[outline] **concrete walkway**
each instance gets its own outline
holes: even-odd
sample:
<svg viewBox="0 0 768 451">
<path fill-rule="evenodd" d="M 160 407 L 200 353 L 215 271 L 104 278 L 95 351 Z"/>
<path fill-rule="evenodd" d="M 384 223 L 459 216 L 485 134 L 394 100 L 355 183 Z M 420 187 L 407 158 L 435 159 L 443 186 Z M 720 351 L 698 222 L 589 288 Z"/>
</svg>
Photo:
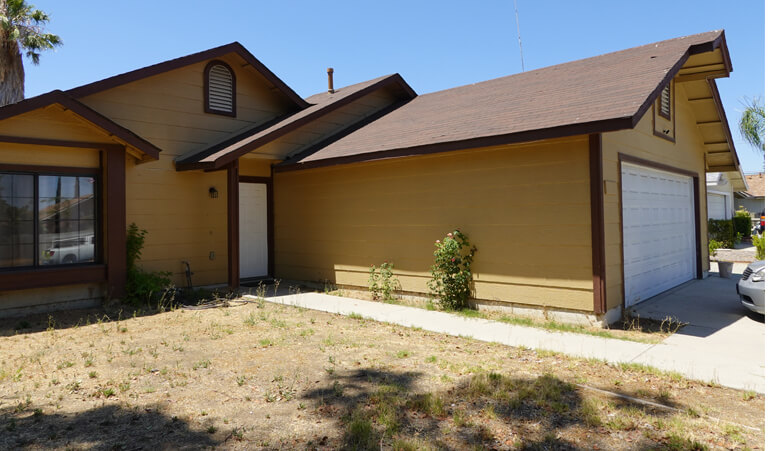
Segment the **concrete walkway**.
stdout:
<svg viewBox="0 0 768 451">
<path fill-rule="evenodd" d="M 515 325 L 482 319 L 462 317 L 458 315 L 392 304 L 366 301 L 317 293 L 303 293 L 266 298 L 269 302 L 346 315 L 354 313 L 370 319 L 456 336 L 470 337 L 482 341 L 553 351 L 579 357 L 600 359 L 611 363 L 634 362 L 652 366 L 663 370 L 679 372 L 690 378 L 708 382 L 714 381 L 725 386 L 764 393 L 764 377 L 741 371 L 737 368 L 724 367 L 721 359 L 706 353 L 702 355 L 699 351 L 689 354 L 679 345 L 670 346 L 665 342 L 654 345 L 614 339 L 610 339 L 583 334 L 555 332 L 542 329 Z M 245 298 L 255 298 L 246 294 Z"/>
</svg>

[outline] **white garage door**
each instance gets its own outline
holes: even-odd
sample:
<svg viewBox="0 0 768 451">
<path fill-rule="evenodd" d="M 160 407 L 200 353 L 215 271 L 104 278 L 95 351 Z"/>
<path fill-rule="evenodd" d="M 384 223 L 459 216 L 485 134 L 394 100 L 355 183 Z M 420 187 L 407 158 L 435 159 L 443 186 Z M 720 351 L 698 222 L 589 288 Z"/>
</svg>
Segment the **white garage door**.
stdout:
<svg viewBox="0 0 768 451">
<path fill-rule="evenodd" d="M 622 186 L 625 306 L 630 306 L 694 278 L 696 273 L 695 231 L 693 197 L 693 178 L 685 176 L 626 163 L 622 163 Z"/>
<path fill-rule="evenodd" d="M 726 200 L 725 195 L 716 194 L 708 193 L 708 217 L 711 219 L 727 219 L 726 210 Z"/>
</svg>

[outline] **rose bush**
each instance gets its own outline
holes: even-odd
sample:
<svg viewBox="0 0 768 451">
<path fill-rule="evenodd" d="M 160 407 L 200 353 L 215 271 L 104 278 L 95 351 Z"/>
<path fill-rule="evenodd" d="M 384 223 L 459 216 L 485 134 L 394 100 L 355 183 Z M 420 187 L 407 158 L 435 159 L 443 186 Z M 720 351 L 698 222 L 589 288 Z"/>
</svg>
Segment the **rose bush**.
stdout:
<svg viewBox="0 0 768 451">
<path fill-rule="evenodd" d="M 471 266 L 477 248 L 470 243 L 466 235 L 458 229 L 450 233 L 442 240 L 436 240 L 434 253 L 435 263 L 431 268 L 431 279 L 428 283 L 431 295 L 436 298 L 441 307 L 446 310 L 457 310 L 468 307 L 472 292 L 472 279 Z"/>
</svg>

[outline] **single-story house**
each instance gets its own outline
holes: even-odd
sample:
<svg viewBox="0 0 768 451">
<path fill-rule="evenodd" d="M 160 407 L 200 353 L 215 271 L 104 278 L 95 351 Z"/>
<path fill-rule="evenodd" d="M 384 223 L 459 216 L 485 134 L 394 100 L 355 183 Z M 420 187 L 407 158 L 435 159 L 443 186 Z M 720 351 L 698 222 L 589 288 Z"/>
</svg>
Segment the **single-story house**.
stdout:
<svg viewBox="0 0 768 451">
<path fill-rule="evenodd" d="M 751 213 L 753 220 L 753 226 L 765 212 L 765 173 L 757 173 L 755 174 L 748 174 L 745 176 L 747 186 L 745 190 L 738 190 L 735 194 L 736 209 L 744 209 Z"/>
<path fill-rule="evenodd" d="M 728 173 L 718 172 L 706 173 L 707 201 L 708 218 L 720 220 L 732 218 L 735 212 L 734 191 L 742 191 L 746 189 L 746 181 L 742 172 L 732 172 Z"/>
<path fill-rule="evenodd" d="M 419 96 L 397 73 L 335 90 L 330 71 L 328 92 L 302 98 L 237 42 L 115 76 L 66 91 L 55 91 L 0 108 L 0 289 L 0 308 L 8 313 L 33 306 L 66 307 L 125 293 L 126 228 L 131 222 L 148 231 L 141 263 L 145 269 L 172 272 L 175 284 L 184 287 L 186 263 L 192 268 L 194 285 L 227 284 L 232 287 L 261 276 L 366 287 L 370 265 L 391 261 L 405 292 L 426 293 L 434 241 L 458 226 L 478 248 L 473 268 L 475 296 L 479 303 L 551 312 L 608 322 L 618 319 L 623 309 L 686 281 L 702 277 L 707 264 L 705 173 L 741 170 L 714 78 L 729 76 L 732 68 L 723 30 L 669 40 Z M 77 258 L 55 259 L 73 246 Z M 88 199 L 97 208 L 69 208 Z"/>
</svg>

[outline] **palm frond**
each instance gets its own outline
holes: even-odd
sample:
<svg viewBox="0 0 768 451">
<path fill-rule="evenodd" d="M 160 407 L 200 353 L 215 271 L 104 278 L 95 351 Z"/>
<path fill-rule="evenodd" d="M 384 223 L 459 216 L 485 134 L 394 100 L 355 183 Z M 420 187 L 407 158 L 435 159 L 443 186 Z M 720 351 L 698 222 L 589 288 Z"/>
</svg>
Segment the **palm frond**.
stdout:
<svg viewBox="0 0 768 451">
<path fill-rule="evenodd" d="M 747 99 L 742 103 L 746 106 L 739 121 L 739 128 L 741 135 L 746 142 L 763 153 L 765 152 L 765 108 L 761 99 L 757 98 Z"/>
</svg>

